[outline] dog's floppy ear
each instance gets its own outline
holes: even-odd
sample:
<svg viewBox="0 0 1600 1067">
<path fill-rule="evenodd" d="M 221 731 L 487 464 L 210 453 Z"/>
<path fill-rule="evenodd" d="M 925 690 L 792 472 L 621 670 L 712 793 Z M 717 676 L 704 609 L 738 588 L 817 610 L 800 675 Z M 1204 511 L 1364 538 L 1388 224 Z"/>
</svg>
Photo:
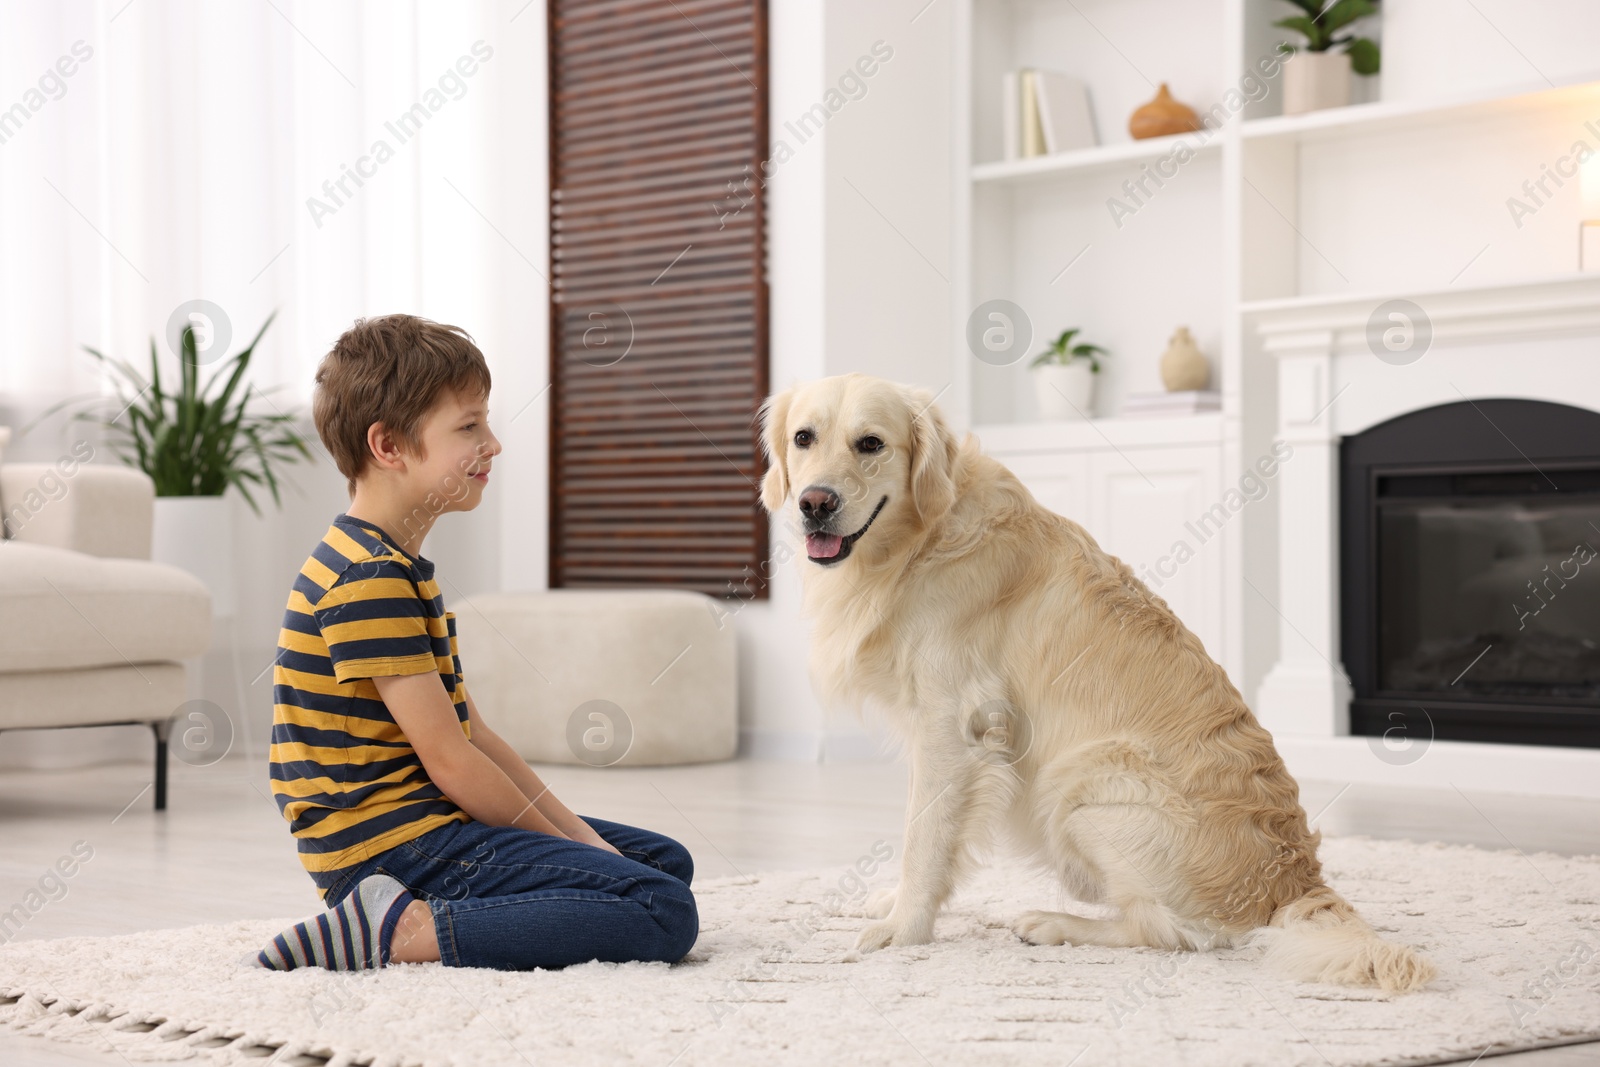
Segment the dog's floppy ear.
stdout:
<svg viewBox="0 0 1600 1067">
<path fill-rule="evenodd" d="M 905 398 L 910 410 L 912 428 L 911 439 L 911 486 L 913 501 L 920 517 L 926 522 L 942 514 L 955 503 L 954 469 L 959 446 L 938 408 L 934 406 L 934 394 L 921 387 L 906 387 Z"/>
<path fill-rule="evenodd" d="M 768 513 L 776 513 L 782 506 L 789 493 L 786 459 L 786 435 L 787 415 L 793 395 L 793 389 L 769 396 L 763 403 L 760 410 L 763 446 L 769 465 L 761 485 L 761 502 Z"/>
</svg>

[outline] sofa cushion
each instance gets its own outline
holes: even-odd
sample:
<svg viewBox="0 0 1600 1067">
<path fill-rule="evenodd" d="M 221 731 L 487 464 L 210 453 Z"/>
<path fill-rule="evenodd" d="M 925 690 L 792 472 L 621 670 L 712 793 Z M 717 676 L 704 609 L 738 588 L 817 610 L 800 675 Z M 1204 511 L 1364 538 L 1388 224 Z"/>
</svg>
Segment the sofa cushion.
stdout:
<svg viewBox="0 0 1600 1067">
<path fill-rule="evenodd" d="M 146 663 L 134 665 L 111 666 L 72 672 L 70 685 L 63 685 L 63 675 L 53 671 L 0 673 L 0 730 L 19 728 L 48 728 L 130 722 L 156 722 L 170 719 L 178 712 L 187 711 L 186 719 L 194 717 L 195 709 L 186 709 L 186 672 L 180 663 Z M 188 721 L 179 721 L 170 740 L 175 756 L 191 764 L 204 749 L 185 749 L 185 731 L 193 727 Z M 239 732 L 230 719 L 230 739 Z"/>
<path fill-rule="evenodd" d="M 4 496 L 4 520 L 12 539 L 29 543 L 73 550 L 100 557 L 151 560 L 154 506 L 154 482 L 144 471 L 119 464 L 80 462 L 85 440 L 74 444 L 73 452 L 50 463 L 10 463 L 0 467 L 0 491 Z"/>
<path fill-rule="evenodd" d="M 146 560 L 103 558 L 14 539 L 0 543 L 0 656 L 0 672 L 56 670 L 180 660 L 205 652 L 211 637 L 210 593 L 198 579 L 179 568 Z"/>
</svg>

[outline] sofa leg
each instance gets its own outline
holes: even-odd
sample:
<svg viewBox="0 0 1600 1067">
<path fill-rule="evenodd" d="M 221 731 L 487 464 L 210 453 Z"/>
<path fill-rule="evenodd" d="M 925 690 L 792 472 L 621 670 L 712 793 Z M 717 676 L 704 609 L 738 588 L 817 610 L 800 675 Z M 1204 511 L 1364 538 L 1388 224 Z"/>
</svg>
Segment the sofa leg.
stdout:
<svg viewBox="0 0 1600 1067">
<path fill-rule="evenodd" d="M 164 811 L 167 806 L 167 785 L 168 739 L 170 731 L 170 720 L 151 723 L 155 736 L 154 805 L 156 811 Z"/>
</svg>

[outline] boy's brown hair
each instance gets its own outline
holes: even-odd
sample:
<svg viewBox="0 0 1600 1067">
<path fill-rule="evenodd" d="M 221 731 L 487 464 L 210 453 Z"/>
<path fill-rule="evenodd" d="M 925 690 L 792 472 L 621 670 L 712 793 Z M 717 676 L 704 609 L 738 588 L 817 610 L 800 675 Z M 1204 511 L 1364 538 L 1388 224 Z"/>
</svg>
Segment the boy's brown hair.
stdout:
<svg viewBox="0 0 1600 1067">
<path fill-rule="evenodd" d="M 489 395 L 492 377 L 482 354 L 466 331 L 409 314 L 399 313 L 359 320 L 338 339 L 316 370 L 312 412 L 317 433 L 340 471 L 346 475 L 351 498 L 371 456 L 367 440 L 369 426 L 380 422 L 399 440 L 404 451 L 426 460 L 420 431 L 427 414 L 450 392 L 466 397 Z"/>
</svg>

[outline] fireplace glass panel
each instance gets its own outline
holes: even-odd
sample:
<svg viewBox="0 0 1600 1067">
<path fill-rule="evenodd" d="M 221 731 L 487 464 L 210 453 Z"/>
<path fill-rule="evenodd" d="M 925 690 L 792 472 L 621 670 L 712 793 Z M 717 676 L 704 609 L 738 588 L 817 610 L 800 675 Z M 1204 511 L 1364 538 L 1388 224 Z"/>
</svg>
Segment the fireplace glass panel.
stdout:
<svg viewBox="0 0 1600 1067">
<path fill-rule="evenodd" d="M 1384 499 L 1380 489 L 1377 516 L 1378 594 L 1378 690 L 1393 693 L 1431 693 L 1465 699 L 1520 697 L 1562 703 L 1594 704 L 1600 697 L 1600 500 L 1498 499 Z"/>
</svg>

